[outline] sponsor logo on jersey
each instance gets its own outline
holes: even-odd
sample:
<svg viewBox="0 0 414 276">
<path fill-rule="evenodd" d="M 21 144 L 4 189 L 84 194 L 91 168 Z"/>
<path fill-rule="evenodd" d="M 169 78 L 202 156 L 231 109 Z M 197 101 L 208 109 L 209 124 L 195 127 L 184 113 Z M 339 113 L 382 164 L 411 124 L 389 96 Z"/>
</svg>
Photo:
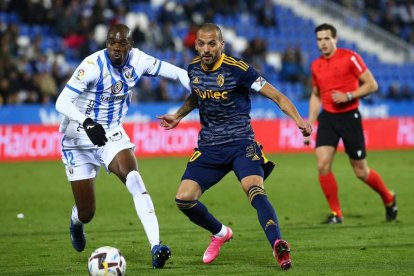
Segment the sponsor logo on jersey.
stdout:
<svg viewBox="0 0 414 276">
<path fill-rule="evenodd" d="M 195 91 L 200 98 L 203 99 L 228 99 L 228 91 L 219 91 L 207 90 L 203 91 L 199 89 L 195 89 Z"/>
<path fill-rule="evenodd" d="M 82 80 L 84 78 L 85 74 L 85 73 L 84 69 L 80 69 L 76 72 L 75 77 L 77 80 Z"/>
<path fill-rule="evenodd" d="M 93 100 L 89 100 L 89 104 L 88 102 L 87 108 L 85 112 L 85 115 L 89 117 L 95 105 L 95 101 Z"/>
<path fill-rule="evenodd" d="M 123 85 L 124 85 L 122 81 L 118 80 L 120 81 L 117 81 L 113 86 L 112 84 L 111 91 L 113 94 L 117 94 L 122 91 L 123 87 Z"/>
<path fill-rule="evenodd" d="M 88 102 L 87 107 L 84 114 L 88 117 L 90 117 L 92 111 L 95 105 L 95 100 L 89 100 L 89 104 Z M 83 123 L 82 125 L 80 122 L 76 130 L 77 131 L 79 132 L 84 131 Z"/>
<path fill-rule="evenodd" d="M 221 74 L 220 73 L 217 77 L 216 81 L 219 86 L 222 87 L 224 83 L 224 76 Z"/>
<path fill-rule="evenodd" d="M 129 94 L 122 94 L 120 95 L 115 95 L 117 96 L 112 95 L 108 97 L 108 96 L 101 95 L 99 99 L 102 103 L 106 103 L 112 101 L 124 100 Z"/>
<path fill-rule="evenodd" d="M 198 84 L 199 82 L 199 78 L 197 77 L 195 77 L 193 81 L 194 84 Z"/>
<path fill-rule="evenodd" d="M 74 171 L 74 169 L 71 165 L 69 168 L 68 166 L 68 170 L 69 174 L 73 175 Z"/>
</svg>

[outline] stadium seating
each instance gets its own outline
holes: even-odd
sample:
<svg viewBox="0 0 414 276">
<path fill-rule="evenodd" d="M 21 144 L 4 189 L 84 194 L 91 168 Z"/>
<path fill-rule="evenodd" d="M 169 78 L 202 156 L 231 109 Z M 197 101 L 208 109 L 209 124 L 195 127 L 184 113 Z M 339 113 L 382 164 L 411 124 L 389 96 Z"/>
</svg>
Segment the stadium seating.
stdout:
<svg viewBox="0 0 414 276">
<path fill-rule="evenodd" d="M 259 24 L 255 14 L 246 11 L 229 14 L 225 14 L 215 11 L 213 21 L 227 30 L 231 30 L 238 40 L 230 40 L 225 42 L 230 45 L 236 41 L 248 41 L 257 37 L 267 42 L 267 52 L 279 58 L 281 53 L 290 47 L 299 48 L 304 58 L 305 68 L 309 70 L 310 62 L 319 55 L 314 39 L 314 31 L 315 25 L 313 21 L 299 16 L 290 9 L 283 6 L 273 4 L 273 15 L 277 22 L 277 27 L 264 27 Z M 67 66 L 74 68 L 80 61 L 78 56 L 73 49 L 65 48 L 63 37 L 58 36 L 54 30 L 54 26 L 40 25 L 31 25 L 23 22 L 15 12 L 8 12 L 0 11 L 0 23 L 8 24 L 18 24 L 22 44 L 31 41 L 39 34 L 42 38 L 40 46 L 43 53 L 64 53 Z M 392 84 L 408 85 L 414 92 L 414 64 L 388 64 L 381 62 L 377 56 L 360 50 L 354 42 L 339 40 L 339 46 L 355 50 L 360 53 L 379 82 L 381 95 L 384 95 Z M 263 65 L 260 69 L 266 78 L 276 85 L 290 97 L 294 100 L 303 98 L 303 94 L 306 88 L 303 83 L 292 83 L 281 81 L 278 75 L 281 67 L 267 59 L 268 63 Z M 176 51 L 166 50 L 161 50 L 151 47 L 143 46 L 143 50 L 155 56 L 183 67 L 188 63 L 188 59 L 193 55 L 191 50 L 181 46 Z M 158 19 L 162 6 L 153 6 L 150 1 L 129 1 L 126 3 L 128 12 L 145 17 L 150 21 Z M 183 41 L 189 30 L 189 22 L 174 22 L 170 33 L 176 40 Z M 176 100 L 182 89 L 173 84 L 168 86 L 172 94 L 171 98 Z M 188 4 L 191 0 L 173 0 L 176 5 Z M 265 0 L 259 0 L 262 4 Z"/>
</svg>

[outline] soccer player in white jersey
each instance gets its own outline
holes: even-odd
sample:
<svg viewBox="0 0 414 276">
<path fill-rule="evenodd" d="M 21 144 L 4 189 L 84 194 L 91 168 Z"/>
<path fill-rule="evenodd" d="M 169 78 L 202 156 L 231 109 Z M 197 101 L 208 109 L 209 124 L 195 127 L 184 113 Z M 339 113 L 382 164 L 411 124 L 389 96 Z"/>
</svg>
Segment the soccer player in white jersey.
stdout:
<svg viewBox="0 0 414 276">
<path fill-rule="evenodd" d="M 131 99 L 132 88 L 136 86 L 142 76 L 159 76 L 174 80 L 178 80 L 186 89 L 190 91 L 188 75 L 186 71 L 169 63 L 161 61 L 133 47 L 133 43 L 130 30 L 126 25 L 118 24 L 110 27 L 107 34 L 106 49 L 100 50 L 85 58 L 75 71 L 73 75 L 57 99 L 56 108 L 64 117 L 59 130 L 64 134 L 62 138 L 62 160 L 65 166 L 67 178 L 71 185 L 75 201 L 72 211 L 70 223 L 70 234 L 73 247 L 80 252 L 84 250 L 86 243 L 83 225 L 91 221 L 95 212 L 95 201 L 94 184 L 98 171 L 102 164 L 108 173 L 112 172 L 123 182 L 132 196 L 137 214 L 142 223 L 151 247 L 152 261 L 153 268 L 162 268 L 170 256 L 171 252 L 167 246 L 160 243 L 159 226 L 152 201 L 137 167 L 137 163 L 134 153 L 135 146 L 130 140 L 122 125 L 123 118 L 127 112 Z"/>
</svg>

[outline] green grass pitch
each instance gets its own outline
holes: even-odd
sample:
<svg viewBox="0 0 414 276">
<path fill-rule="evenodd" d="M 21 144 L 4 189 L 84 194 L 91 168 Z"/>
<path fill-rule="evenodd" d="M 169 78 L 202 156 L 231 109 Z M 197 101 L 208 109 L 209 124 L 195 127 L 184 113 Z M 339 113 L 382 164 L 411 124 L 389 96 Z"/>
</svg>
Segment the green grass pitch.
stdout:
<svg viewBox="0 0 414 276">
<path fill-rule="evenodd" d="M 149 246 L 141 224 L 136 215 L 130 195 L 117 179 L 101 170 L 96 186 L 97 208 L 94 220 L 86 226 L 87 244 L 85 251 L 80 254 L 72 249 L 68 233 L 69 215 L 74 200 L 61 162 L 0 163 L 1 188 L 0 229 L 0 275 L 87 275 L 87 259 L 95 248 L 105 245 L 117 247 L 123 252 L 127 262 L 127 275 L 274 275 L 280 273 L 303 275 L 405 275 L 414 273 L 414 151 L 401 151 L 370 152 L 368 157 L 369 165 L 380 173 L 389 187 L 395 189 L 398 195 L 399 215 L 395 223 L 385 223 L 385 211 L 379 196 L 354 177 L 347 158 L 343 153 L 337 154 L 333 168 L 339 185 L 339 192 L 345 218 L 344 225 L 325 226 L 319 223 L 328 215 L 329 211 L 317 181 L 316 160 L 314 154 L 283 154 L 267 156 L 277 163 L 277 168 L 265 183 L 267 194 L 276 209 L 283 236 L 291 244 L 293 267 L 289 272 L 280 271 L 273 258 L 271 249 L 258 223 L 255 211 L 250 205 L 234 175 L 230 174 L 200 199 L 218 219 L 231 226 L 234 232 L 234 239 L 222 248 L 219 258 L 210 265 L 203 265 L 201 257 L 209 241 L 209 233 L 193 225 L 175 206 L 175 192 L 186 163 L 186 158 L 159 158 L 138 160 L 139 168 L 154 202 L 160 226 L 161 239 L 172 248 L 172 257 L 163 270 L 151 269 Z M 26 215 L 23 219 L 16 218 L 18 213 Z"/>
</svg>

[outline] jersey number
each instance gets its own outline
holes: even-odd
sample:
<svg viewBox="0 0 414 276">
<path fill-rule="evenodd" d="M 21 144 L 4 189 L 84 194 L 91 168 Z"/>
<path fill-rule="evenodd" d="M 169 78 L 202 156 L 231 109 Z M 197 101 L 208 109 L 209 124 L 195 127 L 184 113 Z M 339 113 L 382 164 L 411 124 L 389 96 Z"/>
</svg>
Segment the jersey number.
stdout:
<svg viewBox="0 0 414 276">
<path fill-rule="evenodd" d="M 75 165 L 74 160 L 73 153 L 70 151 L 63 151 L 63 153 L 68 163 L 68 165 Z"/>
<path fill-rule="evenodd" d="M 191 157 L 189 161 L 189 162 L 193 162 L 195 160 L 199 157 L 200 157 L 202 153 L 199 151 L 194 151 L 194 152 Z"/>
</svg>

